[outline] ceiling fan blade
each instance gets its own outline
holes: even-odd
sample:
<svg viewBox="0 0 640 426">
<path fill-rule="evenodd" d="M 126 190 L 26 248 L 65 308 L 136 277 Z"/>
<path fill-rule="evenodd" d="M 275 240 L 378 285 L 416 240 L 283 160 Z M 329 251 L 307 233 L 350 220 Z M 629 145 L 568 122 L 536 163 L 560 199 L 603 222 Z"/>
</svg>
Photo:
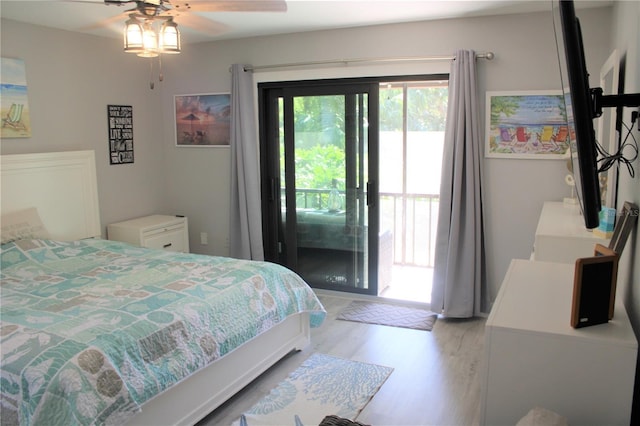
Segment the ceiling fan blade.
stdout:
<svg viewBox="0 0 640 426">
<path fill-rule="evenodd" d="M 219 22 L 213 21 L 192 13 L 181 13 L 173 11 L 170 11 L 163 14 L 165 16 L 169 15 L 174 17 L 174 21 L 178 23 L 181 26 L 188 27 L 193 30 L 208 35 L 218 35 L 227 31 L 229 27 Z"/>
<path fill-rule="evenodd" d="M 52 0 L 62 3 L 76 3 L 91 4 L 105 6 L 103 5 L 112 6 L 117 6 L 119 7 L 124 6 L 130 3 L 137 3 L 137 0 Z"/>
<path fill-rule="evenodd" d="M 211 12 L 285 12 L 287 8 L 286 0 L 237 0 L 233 1 L 225 0 L 195 0 L 185 1 L 171 0 L 170 3 L 174 10 L 180 11 Z"/>
<path fill-rule="evenodd" d="M 116 5 L 120 6 L 125 4 L 128 3 L 132 3 L 136 1 L 134 0 L 103 0 L 105 4 L 110 5 Z"/>
<path fill-rule="evenodd" d="M 127 20 L 130 13 L 136 11 L 135 10 L 129 10 L 121 12 L 111 17 L 104 19 L 99 22 L 79 28 L 80 31 L 89 31 L 109 27 L 114 24 L 122 22 L 123 23 Z"/>
</svg>

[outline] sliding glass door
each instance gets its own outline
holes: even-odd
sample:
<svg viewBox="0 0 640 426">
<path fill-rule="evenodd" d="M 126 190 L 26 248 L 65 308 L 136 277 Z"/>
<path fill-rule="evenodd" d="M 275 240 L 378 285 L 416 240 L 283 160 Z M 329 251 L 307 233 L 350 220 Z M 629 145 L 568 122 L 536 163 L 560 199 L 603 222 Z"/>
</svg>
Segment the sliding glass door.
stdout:
<svg viewBox="0 0 640 426">
<path fill-rule="evenodd" d="M 377 286 L 377 233 L 378 229 L 377 198 L 377 138 L 378 84 L 341 84 L 333 82 L 313 85 L 296 84 L 261 90 L 261 138 L 265 255 L 268 260 L 275 261 L 293 269 L 314 287 L 375 294 Z"/>
</svg>

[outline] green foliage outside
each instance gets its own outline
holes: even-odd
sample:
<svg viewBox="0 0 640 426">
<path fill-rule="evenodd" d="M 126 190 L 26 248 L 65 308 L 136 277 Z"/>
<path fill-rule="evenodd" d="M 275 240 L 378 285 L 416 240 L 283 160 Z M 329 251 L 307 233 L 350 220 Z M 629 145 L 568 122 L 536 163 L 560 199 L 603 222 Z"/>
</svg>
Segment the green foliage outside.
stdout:
<svg viewBox="0 0 640 426">
<path fill-rule="evenodd" d="M 296 188 L 303 189 L 331 189 L 333 180 L 337 180 L 337 189 L 344 190 L 345 156 L 345 105 L 344 96 L 311 96 L 294 98 L 295 155 L 296 181 Z M 281 164 L 284 164 L 284 149 L 280 148 Z M 284 133 L 281 107 L 281 136 Z"/>
<path fill-rule="evenodd" d="M 344 189 L 345 150 L 333 144 L 323 145 L 318 144 L 306 149 L 296 149 L 296 188 L 303 188 L 330 189 L 335 178 L 338 182 L 337 189 Z"/>
<path fill-rule="evenodd" d="M 294 123 L 296 135 L 295 159 L 296 175 L 296 188 L 301 189 L 330 189 L 335 178 L 339 190 L 345 190 L 345 101 L 342 95 L 333 96 L 311 96 L 294 98 Z M 407 131 L 444 131 L 445 126 L 448 91 L 448 87 L 417 87 L 408 89 Z M 380 131 L 403 131 L 403 88 L 381 88 L 379 104 L 380 108 Z M 283 120 L 283 107 L 280 111 L 281 135 L 284 135 Z M 281 147 L 281 164 L 284 164 L 284 149 Z"/>
<path fill-rule="evenodd" d="M 448 93 L 448 87 L 423 87 L 419 88 L 409 88 L 407 95 L 408 100 L 407 123 L 408 131 L 444 131 L 446 120 Z M 403 131 L 403 88 L 380 89 L 380 131 Z"/>
</svg>

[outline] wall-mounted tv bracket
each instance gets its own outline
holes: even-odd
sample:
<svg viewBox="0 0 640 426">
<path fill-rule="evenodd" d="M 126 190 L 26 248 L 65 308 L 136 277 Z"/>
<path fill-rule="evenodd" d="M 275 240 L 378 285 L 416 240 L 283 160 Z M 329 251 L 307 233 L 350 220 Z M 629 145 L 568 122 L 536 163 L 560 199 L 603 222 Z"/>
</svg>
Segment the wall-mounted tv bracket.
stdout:
<svg viewBox="0 0 640 426">
<path fill-rule="evenodd" d="M 607 95 L 603 95 L 603 88 L 591 88 L 590 90 L 592 101 L 592 109 L 593 117 L 596 118 L 601 116 L 605 107 L 640 107 L 640 93 L 630 94 Z"/>
</svg>

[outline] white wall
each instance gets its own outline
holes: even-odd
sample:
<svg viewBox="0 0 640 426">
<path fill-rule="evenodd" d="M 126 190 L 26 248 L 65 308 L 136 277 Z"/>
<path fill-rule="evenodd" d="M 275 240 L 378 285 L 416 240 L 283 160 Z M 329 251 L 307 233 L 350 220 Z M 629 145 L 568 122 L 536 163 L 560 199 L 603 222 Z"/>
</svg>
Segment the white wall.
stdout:
<svg viewBox="0 0 640 426">
<path fill-rule="evenodd" d="M 462 19 L 314 32 L 245 39 L 199 45 L 185 49 L 181 59 L 167 66 L 165 81 L 162 86 L 165 111 L 165 141 L 167 164 L 171 176 L 167 194 L 171 205 L 181 208 L 190 219 L 192 251 L 214 254 L 226 254 L 229 160 L 227 148 L 174 148 L 171 119 L 172 95 L 228 91 L 230 83 L 229 66 L 234 63 L 262 65 L 349 58 L 450 55 L 460 48 L 495 52 L 497 58 L 492 61 L 481 60 L 478 65 L 480 98 L 484 100 L 485 91 L 561 89 L 552 20 L 550 13 Z M 519 160 L 485 159 L 485 199 L 487 243 L 488 278 L 492 299 L 496 294 L 510 260 L 515 257 L 528 258 L 532 249 L 534 232 L 543 201 L 560 200 L 571 193 L 563 181 L 567 170 L 564 162 L 556 160 Z M 449 62 L 434 63 L 373 65 L 369 64 L 329 67 L 325 66 L 255 73 L 256 82 L 321 78 L 449 72 Z M 610 8 L 584 10 L 580 14 L 584 22 L 589 68 L 597 71 L 608 56 Z M 199 232 L 209 232 L 209 246 L 200 246 Z M 481 107 L 484 115 L 484 101 Z"/>
<path fill-rule="evenodd" d="M 9 21 L 1 20 L 1 52 L 3 57 L 23 59 L 25 63 L 32 134 L 31 138 L 1 139 L 1 153 L 5 154 L 92 149 L 96 151 L 96 162 L 99 185 L 99 198 L 103 232 L 106 237 L 106 224 L 132 217 L 149 214 L 163 208 L 164 183 L 162 138 L 160 92 L 149 90 L 148 64 L 138 58 L 122 53 L 121 44 L 114 40 L 82 35 Z M 107 127 L 107 108 L 109 104 L 133 106 L 135 160 L 133 164 L 110 166 Z"/>
</svg>

